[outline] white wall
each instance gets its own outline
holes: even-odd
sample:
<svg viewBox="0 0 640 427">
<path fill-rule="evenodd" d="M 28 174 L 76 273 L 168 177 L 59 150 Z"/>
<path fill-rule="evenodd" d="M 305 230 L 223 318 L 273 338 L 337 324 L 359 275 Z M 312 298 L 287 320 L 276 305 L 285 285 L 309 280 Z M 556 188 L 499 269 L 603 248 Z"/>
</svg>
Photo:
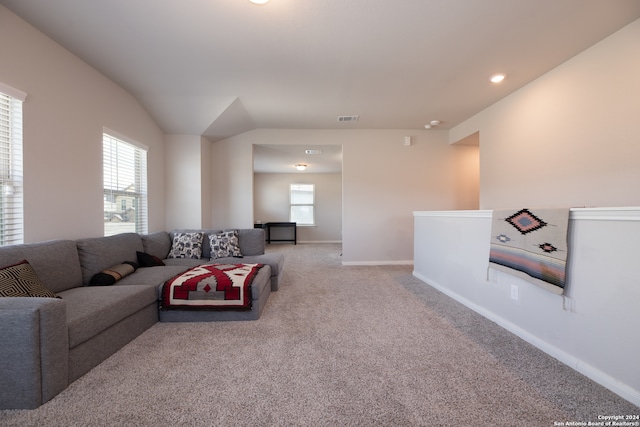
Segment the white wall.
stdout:
<svg viewBox="0 0 640 427">
<path fill-rule="evenodd" d="M 253 146 L 247 139 L 247 133 L 227 140 L 217 142 L 212 145 L 211 154 L 212 222 L 215 228 L 252 228 L 254 223 L 253 214 Z"/>
<path fill-rule="evenodd" d="M 415 275 L 636 404 L 640 406 L 640 372 L 637 361 L 640 344 L 635 338 L 640 319 L 637 303 L 640 299 L 640 271 L 638 265 L 640 250 L 640 210 L 636 208 L 612 208 L 616 206 L 640 206 L 640 122 L 637 117 L 640 110 L 640 19 L 631 24 L 451 130 L 449 140 L 455 142 L 479 131 L 480 147 L 480 207 L 487 209 L 529 207 L 595 206 L 608 207 L 600 209 L 577 209 L 572 213 L 567 297 L 558 296 L 504 273 L 493 273 L 487 278 L 491 211 L 461 212 L 417 212 L 415 219 Z M 519 287 L 518 301 L 509 298 L 511 284 Z"/>
<path fill-rule="evenodd" d="M 455 142 L 479 131 L 480 149 L 480 208 L 585 206 L 640 206 L 640 122 L 637 118 L 640 107 L 640 19 L 631 24 L 451 130 L 448 140 Z M 487 281 L 490 223 L 490 211 L 470 212 L 418 213 L 415 219 L 415 276 L 448 294 L 636 404 L 640 404 L 640 373 L 637 362 L 640 345 L 634 338 L 640 319 L 636 305 L 640 297 L 640 272 L 637 261 L 640 254 L 640 213 L 637 209 L 611 210 L 578 210 L 572 214 L 568 298 L 557 296 L 504 273 L 493 273 Z M 514 283 L 519 289 L 519 301 L 510 299 L 510 287 Z"/>
<path fill-rule="evenodd" d="M 165 229 L 164 164 L 164 134 L 130 94 L 28 24 L 0 4 L 0 48 L 3 57 L 0 63 L 0 81 L 27 93 L 27 99 L 23 106 L 25 243 L 58 238 L 77 238 L 103 235 L 102 138 L 103 126 L 111 129 L 149 147 L 148 160 L 149 227 L 151 231 Z"/>
<path fill-rule="evenodd" d="M 342 230 L 342 174 L 317 174 L 303 173 L 295 174 L 255 173 L 254 178 L 254 220 L 263 222 L 274 221 L 289 221 L 289 184 L 314 184 L 315 192 L 315 227 L 297 226 L 297 242 L 340 242 Z M 275 229 L 271 233 L 279 232 Z"/>
<path fill-rule="evenodd" d="M 638 117 L 640 110 L 640 19 L 631 24 L 458 126 L 451 131 L 450 140 L 456 141 L 476 131 L 480 131 L 480 207 L 487 208 L 525 206 L 549 207 L 558 206 L 640 206 L 640 121 Z"/>
<path fill-rule="evenodd" d="M 640 349 L 637 330 L 640 323 L 640 268 L 638 263 L 640 248 L 640 209 L 576 209 L 571 214 L 566 298 L 504 273 L 493 271 L 487 276 L 492 211 L 442 212 L 415 212 L 415 252 L 414 275 L 514 333 L 575 369 L 634 403 L 640 406 L 640 371 L 637 366 Z M 518 287 L 518 300 L 511 299 L 510 290 L 512 284 Z"/>
<path fill-rule="evenodd" d="M 458 146 L 455 176 L 455 182 L 456 188 L 454 195 L 457 199 L 455 205 L 460 206 L 466 206 L 467 209 L 474 209 L 480 207 L 480 193 L 479 189 L 480 165 L 480 146 Z"/>
<path fill-rule="evenodd" d="M 212 142 L 203 137 L 200 144 L 201 152 L 201 163 L 201 175 L 200 179 L 202 203 L 201 204 L 201 216 L 200 227 L 203 228 L 210 229 L 214 227 L 213 218 L 213 193 L 212 170 Z"/>
<path fill-rule="evenodd" d="M 167 201 L 166 210 L 166 230 L 171 230 L 179 228 L 201 228 L 203 203 L 202 192 L 203 173 L 202 166 L 202 142 L 200 136 L 192 135 L 166 135 L 166 197 Z"/>
<path fill-rule="evenodd" d="M 166 174 L 166 230 L 170 230 L 182 228 L 212 228 L 212 177 L 211 173 L 212 149 L 212 144 L 208 139 L 194 135 L 166 135 L 166 162 L 165 166 Z"/>
<path fill-rule="evenodd" d="M 412 263 L 413 257 L 413 227 L 412 210 L 447 209 L 477 209 L 477 199 L 461 197 L 458 193 L 460 186 L 458 164 L 475 147 L 458 147 L 449 145 L 446 131 L 406 130 L 302 130 L 258 129 L 213 144 L 214 225 L 222 227 L 251 227 L 253 223 L 253 169 L 252 144 L 342 145 L 343 149 L 343 263 L 348 264 Z M 404 136 L 412 136 L 413 146 L 404 146 Z"/>
</svg>

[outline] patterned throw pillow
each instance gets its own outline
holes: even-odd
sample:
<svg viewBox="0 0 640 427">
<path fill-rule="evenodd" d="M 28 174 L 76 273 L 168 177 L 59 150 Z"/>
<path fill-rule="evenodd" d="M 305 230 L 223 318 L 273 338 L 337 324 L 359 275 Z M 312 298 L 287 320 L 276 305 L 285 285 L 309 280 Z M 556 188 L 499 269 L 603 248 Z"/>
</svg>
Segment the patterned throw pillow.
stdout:
<svg viewBox="0 0 640 427">
<path fill-rule="evenodd" d="M 5 267 L 0 269 L 0 297 L 44 297 L 57 298 L 57 296 L 43 285 L 35 272 L 26 259 L 16 264 Z"/>
<path fill-rule="evenodd" d="M 202 245 L 204 234 L 203 232 L 187 232 L 183 233 L 176 233 L 173 239 L 172 246 L 167 258 L 190 258 L 197 259 L 201 258 L 202 250 Z"/>
<path fill-rule="evenodd" d="M 226 257 L 233 257 L 242 258 L 243 256 L 240 250 L 239 245 L 238 233 L 236 229 L 229 231 L 225 231 L 209 235 L 209 238 L 211 250 L 211 260 Z"/>
</svg>

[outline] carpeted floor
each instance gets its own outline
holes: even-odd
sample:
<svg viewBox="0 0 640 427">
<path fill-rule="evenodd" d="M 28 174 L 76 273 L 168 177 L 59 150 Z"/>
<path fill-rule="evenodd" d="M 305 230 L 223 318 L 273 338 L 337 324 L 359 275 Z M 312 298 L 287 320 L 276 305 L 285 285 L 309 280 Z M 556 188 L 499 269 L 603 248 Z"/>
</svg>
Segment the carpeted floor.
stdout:
<svg viewBox="0 0 640 427">
<path fill-rule="evenodd" d="M 552 426 L 556 423 L 597 421 L 598 415 L 639 414 L 639 409 L 411 276 L 411 266 L 341 267 L 340 245 L 330 244 L 269 245 L 269 251 L 282 251 L 286 256 L 284 281 L 279 292 L 272 293 L 260 321 L 178 324 L 158 323 L 49 402 L 32 411 L 0 411 L 0 425 L 27 426 L 418 426 Z"/>
</svg>

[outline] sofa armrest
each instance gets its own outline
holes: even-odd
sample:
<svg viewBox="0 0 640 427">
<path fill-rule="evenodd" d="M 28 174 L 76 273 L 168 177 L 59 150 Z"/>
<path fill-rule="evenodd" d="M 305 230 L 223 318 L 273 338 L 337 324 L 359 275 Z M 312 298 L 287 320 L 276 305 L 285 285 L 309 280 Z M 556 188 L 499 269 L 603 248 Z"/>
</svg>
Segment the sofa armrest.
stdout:
<svg viewBox="0 0 640 427">
<path fill-rule="evenodd" d="M 0 360 L 4 360 L 0 367 L 0 409 L 33 409 L 48 401 L 67 387 L 69 374 L 68 357 L 68 335 L 66 321 L 66 304 L 64 300 L 51 298 L 17 298 L 0 298 Z"/>
</svg>

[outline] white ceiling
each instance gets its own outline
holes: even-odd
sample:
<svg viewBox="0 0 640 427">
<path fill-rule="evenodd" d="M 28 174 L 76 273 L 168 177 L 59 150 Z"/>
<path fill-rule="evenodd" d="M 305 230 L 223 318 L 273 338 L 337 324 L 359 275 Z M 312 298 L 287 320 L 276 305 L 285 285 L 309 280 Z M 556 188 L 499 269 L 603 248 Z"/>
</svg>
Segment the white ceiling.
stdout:
<svg viewBox="0 0 640 427">
<path fill-rule="evenodd" d="M 342 173 L 342 147 L 334 145 L 254 145 L 254 172 L 261 173 Z M 309 167 L 303 171 L 299 171 L 294 168 L 295 164 L 305 164 Z M 316 154 L 307 154 L 305 150 L 316 150 L 320 152 Z"/>
<path fill-rule="evenodd" d="M 259 7 L 246 0 L 102 0 L 0 0 L 4 5 L 133 94 L 166 133 L 204 135 L 214 141 L 257 128 L 326 129 L 420 129 L 431 120 L 441 120 L 440 129 L 449 129 L 640 17 L 640 0 L 273 0 Z M 499 86 L 487 82 L 494 72 L 508 73 L 508 78 Z M 339 115 L 360 115 L 358 122 L 338 123 Z"/>
</svg>

